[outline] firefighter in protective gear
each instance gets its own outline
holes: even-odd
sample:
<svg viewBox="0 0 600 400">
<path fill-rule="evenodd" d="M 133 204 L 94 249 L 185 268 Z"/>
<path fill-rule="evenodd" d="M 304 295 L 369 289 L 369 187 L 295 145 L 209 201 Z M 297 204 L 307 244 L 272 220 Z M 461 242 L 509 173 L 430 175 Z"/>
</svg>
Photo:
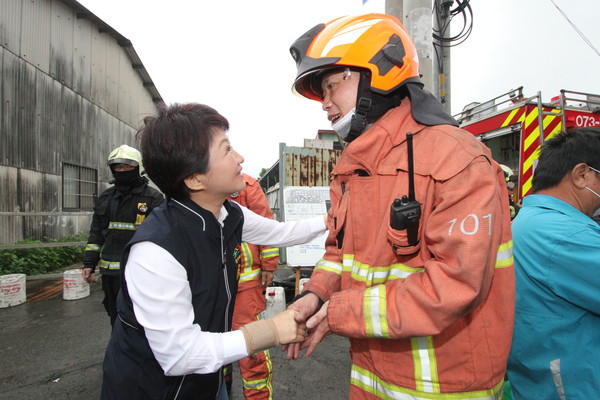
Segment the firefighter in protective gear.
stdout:
<svg viewBox="0 0 600 400">
<path fill-rule="evenodd" d="M 162 202 L 163 198 L 161 193 L 148 185 L 148 179 L 142 176 L 143 172 L 142 158 L 139 151 L 127 145 L 121 145 L 112 151 L 108 158 L 107 163 L 114 178 L 114 186 L 108 188 L 96 200 L 88 239 L 84 253 L 82 275 L 85 280 L 90 283 L 95 280 L 93 273 L 98 265 L 102 276 L 102 286 L 105 296 L 103 303 L 113 327 L 117 316 L 116 301 L 118 292 L 120 288 L 120 262 L 123 249 L 132 237 L 138 227 L 152 210 Z"/>
<path fill-rule="evenodd" d="M 266 303 L 265 296 L 265 288 L 272 283 L 278 262 L 279 252 L 278 248 L 254 245 L 246 242 L 242 242 L 241 262 L 239 271 L 238 288 L 233 316 L 232 329 L 235 330 L 258 319 L 261 312 L 265 310 Z M 272 399 L 272 363 L 269 350 L 249 356 L 238 361 L 243 384 L 244 395 L 246 399 L 261 400 L 267 400 Z M 257 180 L 244 173 L 243 174 L 247 189 L 233 194 L 228 198 L 262 216 L 273 219 L 273 215 L 266 198 Z M 231 367 L 228 372 L 230 375 Z"/>
<path fill-rule="evenodd" d="M 509 208 L 510 212 L 511 220 L 515 218 L 518 213 L 520 209 L 520 206 L 516 204 L 514 200 L 517 177 L 511 168 L 501 163 L 500 166 L 503 171 L 505 179 L 509 197 Z"/>
<path fill-rule="evenodd" d="M 320 101 L 334 129 L 347 144 L 331 174 L 329 228 L 325 255 L 317 264 L 309 281 L 290 308 L 298 311 L 311 331 L 302 345 L 287 345 L 288 358 L 297 358 L 302 348 L 309 357 L 325 334 L 333 333 L 350 338 L 352 364 L 349 396 L 353 399 L 499 399 L 502 395 L 506 364 L 512 336 L 514 309 L 514 276 L 509 212 L 506 199 L 508 195 L 501 167 L 491 158 L 491 152 L 471 134 L 460 129 L 438 100 L 424 90 L 420 81 L 415 47 L 398 19 L 380 13 L 354 17 L 344 17 L 317 26 L 298 39 L 290 49 L 299 70 L 292 90 L 305 97 Z"/>
</svg>

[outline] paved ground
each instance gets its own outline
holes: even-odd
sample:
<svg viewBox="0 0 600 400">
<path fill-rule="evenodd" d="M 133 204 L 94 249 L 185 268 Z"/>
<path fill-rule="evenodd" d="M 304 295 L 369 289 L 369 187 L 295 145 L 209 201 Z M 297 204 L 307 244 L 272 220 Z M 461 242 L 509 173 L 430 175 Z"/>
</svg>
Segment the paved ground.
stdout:
<svg viewBox="0 0 600 400">
<path fill-rule="evenodd" d="M 91 296 L 76 300 L 62 300 L 62 274 L 27 280 L 27 302 L 14 307 L 0 309 L 0 400 L 87 400 L 99 398 L 102 375 L 102 360 L 110 332 L 109 320 L 101 303 L 103 296 L 100 284 L 91 285 Z M 274 372 L 274 399 L 346 399 L 348 394 L 349 360 L 347 339 L 330 335 L 320 346 L 311 358 L 289 362 L 279 349 L 271 349 Z M 234 370 L 233 400 L 243 399 L 237 366 Z"/>
</svg>

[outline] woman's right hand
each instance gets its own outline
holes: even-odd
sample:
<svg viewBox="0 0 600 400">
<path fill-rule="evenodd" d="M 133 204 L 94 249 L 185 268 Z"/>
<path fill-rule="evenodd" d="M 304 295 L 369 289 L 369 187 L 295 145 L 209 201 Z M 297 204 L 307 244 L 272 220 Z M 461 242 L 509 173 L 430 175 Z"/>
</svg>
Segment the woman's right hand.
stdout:
<svg viewBox="0 0 600 400">
<path fill-rule="evenodd" d="M 286 344 L 299 342 L 303 342 L 306 332 L 306 324 L 296 322 L 297 311 L 291 310 L 287 310 L 278 314 L 272 318 L 275 325 L 279 344 Z"/>
</svg>

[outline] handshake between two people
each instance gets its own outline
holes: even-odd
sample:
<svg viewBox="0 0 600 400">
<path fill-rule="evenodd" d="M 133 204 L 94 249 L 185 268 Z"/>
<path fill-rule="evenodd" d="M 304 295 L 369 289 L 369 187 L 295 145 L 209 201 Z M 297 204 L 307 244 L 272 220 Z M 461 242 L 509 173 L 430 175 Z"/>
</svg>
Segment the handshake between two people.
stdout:
<svg viewBox="0 0 600 400">
<path fill-rule="evenodd" d="M 328 301 L 319 308 L 320 300 L 314 293 L 309 293 L 296 301 L 284 311 L 269 319 L 256 321 L 241 327 L 246 343 L 247 350 L 249 355 L 257 353 L 277 345 L 282 345 L 282 351 L 287 351 L 287 360 L 298 359 L 300 355 L 300 350 L 307 349 L 305 357 L 309 357 L 323 338 L 331 333 L 327 318 L 327 311 Z"/>
<path fill-rule="evenodd" d="M 300 325 L 304 325 L 305 335 L 301 340 L 291 342 L 282 346 L 282 351 L 287 351 L 287 360 L 298 359 L 300 356 L 300 350 L 306 349 L 305 358 L 309 357 L 314 351 L 323 338 L 331 334 L 327 316 L 328 302 L 323 303 L 316 294 L 310 292 L 298 299 L 288 307 L 287 311 L 294 311 L 295 321 Z"/>
</svg>

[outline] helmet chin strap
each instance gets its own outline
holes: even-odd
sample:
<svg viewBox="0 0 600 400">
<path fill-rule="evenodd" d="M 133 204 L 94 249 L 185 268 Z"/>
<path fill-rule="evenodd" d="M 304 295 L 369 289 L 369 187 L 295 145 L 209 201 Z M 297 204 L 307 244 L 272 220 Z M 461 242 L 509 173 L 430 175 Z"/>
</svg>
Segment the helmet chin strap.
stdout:
<svg viewBox="0 0 600 400">
<path fill-rule="evenodd" d="M 370 86 L 371 80 L 370 71 L 365 70 L 360 71 L 360 75 L 357 94 L 356 109 L 355 115 L 353 117 L 351 123 L 350 131 L 346 139 L 347 143 L 355 139 L 363 133 L 368 123 L 367 120 L 367 115 L 372 103 Z"/>
<path fill-rule="evenodd" d="M 350 130 L 346 139 L 347 142 L 351 142 L 362 134 L 370 123 L 373 123 L 390 109 L 399 106 L 403 97 L 405 97 L 405 92 L 401 90 L 397 90 L 389 95 L 379 95 L 371 91 L 371 74 L 369 70 L 364 70 L 360 72 L 360 76 L 357 94 L 356 109 L 355 114 L 352 119 Z"/>
</svg>

